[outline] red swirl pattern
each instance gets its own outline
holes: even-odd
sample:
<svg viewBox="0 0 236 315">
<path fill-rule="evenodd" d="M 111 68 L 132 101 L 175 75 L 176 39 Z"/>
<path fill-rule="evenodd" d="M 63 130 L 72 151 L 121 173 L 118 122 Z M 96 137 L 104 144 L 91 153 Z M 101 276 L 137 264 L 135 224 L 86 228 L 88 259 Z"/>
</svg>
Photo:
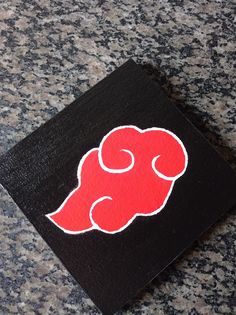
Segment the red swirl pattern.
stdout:
<svg viewBox="0 0 236 315">
<path fill-rule="evenodd" d="M 95 229 L 112 234 L 122 231 L 138 216 L 148 216 L 156 214 L 163 209 L 171 193 L 175 180 L 182 176 L 186 169 L 188 160 L 186 149 L 180 139 L 170 131 L 159 128 L 151 128 L 142 130 L 134 126 L 124 126 L 113 129 L 102 140 L 99 147 L 91 150 L 80 161 L 78 169 L 78 187 L 70 193 L 61 206 L 55 212 L 46 215 L 51 221 L 66 233 L 77 234 Z"/>
</svg>

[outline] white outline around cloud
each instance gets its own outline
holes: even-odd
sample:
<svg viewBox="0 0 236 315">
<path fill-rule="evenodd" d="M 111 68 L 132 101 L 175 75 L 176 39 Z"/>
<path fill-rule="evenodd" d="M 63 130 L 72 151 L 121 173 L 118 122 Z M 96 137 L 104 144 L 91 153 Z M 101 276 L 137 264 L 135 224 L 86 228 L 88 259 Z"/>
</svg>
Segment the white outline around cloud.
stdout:
<svg viewBox="0 0 236 315">
<path fill-rule="evenodd" d="M 131 125 L 127 125 L 114 128 L 104 136 L 98 148 L 94 148 L 88 151 L 81 159 L 78 166 L 77 175 L 78 181 L 78 185 L 66 198 L 58 209 L 53 212 L 49 213 L 45 215 L 50 221 L 63 231 L 68 234 L 78 235 L 92 230 L 98 230 L 108 234 L 115 234 L 120 232 L 127 228 L 138 216 L 146 216 L 144 217 L 152 216 L 160 212 L 165 206 L 171 194 L 175 181 L 185 173 L 188 163 L 188 155 L 184 145 L 180 139 L 172 132 L 166 129 L 162 128 L 153 127 L 145 129 L 141 129 L 135 126 Z M 89 214 L 90 220 L 93 225 L 92 227 L 81 231 L 73 231 L 65 229 L 57 223 L 50 217 L 61 211 L 68 200 L 81 186 L 81 172 L 84 162 L 89 154 L 94 151 L 98 151 L 98 157 L 99 163 L 102 169 L 107 172 L 112 173 L 122 173 L 129 172 L 133 167 L 135 163 L 135 158 L 133 154 L 130 150 L 124 149 L 120 150 L 129 154 L 131 158 L 131 162 L 129 166 L 125 168 L 121 169 L 111 169 L 104 165 L 102 158 L 102 148 L 105 141 L 114 131 L 129 128 L 134 129 L 140 133 L 144 133 L 150 131 L 163 131 L 171 135 L 180 145 L 183 151 L 185 158 L 185 165 L 183 171 L 174 177 L 170 177 L 166 176 L 160 172 L 155 168 L 155 163 L 160 155 L 158 155 L 152 159 L 151 165 L 155 173 L 160 177 L 166 180 L 172 181 L 171 186 L 165 199 L 160 207 L 150 213 L 135 213 L 131 219 L 123 226 L 119 229 L 111 232 L 100 228 L 98 224 L 94 220 L 92 214 L 93 210 L 97 204 L 105 200 L 112 200 L 112 196 L 107 196 L 105 195 L 100 197 L 93 202 L 90 208 Z"/>
</svg>

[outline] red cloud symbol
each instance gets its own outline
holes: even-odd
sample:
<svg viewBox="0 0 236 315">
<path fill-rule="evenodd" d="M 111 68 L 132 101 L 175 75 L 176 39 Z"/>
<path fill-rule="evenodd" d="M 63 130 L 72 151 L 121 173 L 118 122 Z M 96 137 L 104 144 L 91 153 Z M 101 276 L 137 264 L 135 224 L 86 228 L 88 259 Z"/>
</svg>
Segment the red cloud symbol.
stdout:
<svg viewBox="0 0 236 315">
<path fill-rule="evenodd" d="M 103 138 L 98 148 L 91 149 L 82 158 L 78 167 L 78 187 L 71 192 L 59 208 L 55 211 L 46 215 L 54 224 L 65 232 L 71 234 L 78 234 L 95 229 L 112 234 L 122 231 L 138 216 L 150 216 L 158 213 L 163 209 L 171 193 L 175 182 L 186 170 L 188 159 L 186 150 L 180 139 L 170 131 L 156 127 L 142 130 L 134 126 L 122 126 L 113 129 Z"/>
</svg>

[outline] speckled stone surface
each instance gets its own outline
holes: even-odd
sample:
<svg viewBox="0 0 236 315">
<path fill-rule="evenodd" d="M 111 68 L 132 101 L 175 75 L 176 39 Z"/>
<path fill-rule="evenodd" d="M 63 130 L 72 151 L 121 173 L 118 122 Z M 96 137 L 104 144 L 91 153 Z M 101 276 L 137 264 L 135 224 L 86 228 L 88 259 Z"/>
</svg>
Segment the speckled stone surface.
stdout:
<svg viewBox="0 0 236 315">
<path fill-rule="evenodd" d="M 173 0 L 149 1 L 122 0 L 118 1 L 32 0 L 1 1 L 0 18 L 1 42 L 0 153 L 3 153 L 62 109 L 117 67 L 131 57 L 145 68 L 163 87 L 169 95 L 207 137 L 221 154 L 235 167 L 234 160 L 236 153 L 235 63 L 234 58 L 234 6 L 233 1 L 210 0 L 188 1 Z M 0 314 L 30 315 L 35 314 L 100 314 L 95 306 L 69 274 L 3 189 L 0 189 Z M 235 249 L 235 209 L 223 218 L 159 277 L 150 284 L 127 306 L 117 314 L 232 314 L 236 310 Z"/>
</svg>

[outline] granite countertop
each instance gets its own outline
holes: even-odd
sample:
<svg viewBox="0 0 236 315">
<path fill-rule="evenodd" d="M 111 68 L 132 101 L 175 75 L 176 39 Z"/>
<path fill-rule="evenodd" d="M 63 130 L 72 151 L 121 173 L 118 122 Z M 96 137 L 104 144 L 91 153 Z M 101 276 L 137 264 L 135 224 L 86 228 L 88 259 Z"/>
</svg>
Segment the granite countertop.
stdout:
<svg viewBox="0 0 236 315">
<path fill-rule="evenodd" d="M 1 36 L 1 77 L 0 128 L 0 153 L 4 153 L 15 144 L 61 110 L 89 88 L 131 57 L 145 68 L 162 86 L 179 107 L 197 126 L 224 157 L 235 167 L 233 158 L 236 154 L 236 124 L 235 91 L 233 81 L 235 82 L 233 8 L 233 1 L 207 0 L 191 1 L 137 1 L 131 0 L 111 1 L 99 0 L 95 1 L 16 0 L 2 2 L 0 14 Z M 0 189 L 0 314 L 100 314 L 95 306 L 69 274 L 3 189 Z M 232 314 L 236 305 L 235 282 L 235 211 L 231 211 L 160 276 L 149 285 L 126 307 L 117 314 Z"/>
</svg>

